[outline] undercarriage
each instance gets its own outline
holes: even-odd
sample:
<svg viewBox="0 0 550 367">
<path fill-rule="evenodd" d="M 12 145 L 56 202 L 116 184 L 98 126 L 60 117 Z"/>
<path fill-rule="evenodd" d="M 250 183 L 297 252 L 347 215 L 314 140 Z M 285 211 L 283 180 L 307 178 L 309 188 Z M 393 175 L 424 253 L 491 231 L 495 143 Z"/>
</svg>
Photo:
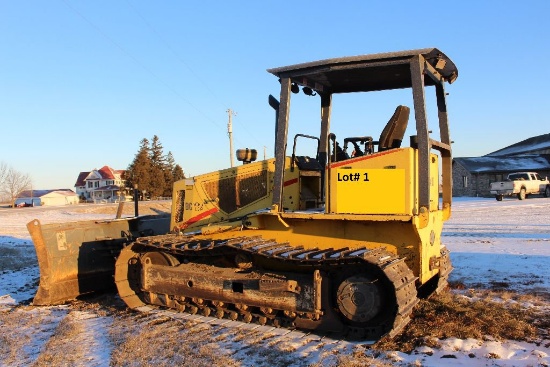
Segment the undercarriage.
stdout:
<svg viewBox="0 0 550 367">
<path fill-rule="evenodd" d="M 341 333 L 355 338 L 376 340 L 387 334 L 393 336 L 408 323 L 413 308 L 418 301 L 414 275 L 402 259 L 382 249 L 370 250 L 365 248 L 349 249 L 308 249 L 294 247 L 258 237 L 245 237 L 222 240 L 207 240 L 179 234 L 144 237 L 123 249 L 116 263 L 115 280 L 120 295 L 130 308 L 136 309 L 149 304 L 191 313 L 269 325 Z"/>
</svg>

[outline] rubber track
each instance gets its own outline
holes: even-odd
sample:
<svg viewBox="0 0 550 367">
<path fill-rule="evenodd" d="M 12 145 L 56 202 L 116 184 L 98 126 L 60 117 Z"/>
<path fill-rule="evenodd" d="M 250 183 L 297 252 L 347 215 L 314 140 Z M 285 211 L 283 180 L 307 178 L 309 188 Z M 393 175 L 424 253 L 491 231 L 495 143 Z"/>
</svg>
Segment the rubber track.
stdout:
<svg viewBox="0 0 550 367">
<path fill-rule="evenodd" d="M 138 238 L 134 243 L 148 248 L 155 249 L 175 255 L 181 255 L 191 257 L 217 256 L 229 251 L 235 254 L 235 250 L 254 255 L 291 263 L 298 267 L 308 267 L 325 270 L 337 266 L 365 263 L 378 267 L 394 286 L 397 309 L 394 321 L 386 334 L 392 337 L 399 333 L 410 320 L 410 316 L 414 307 L 418 301 L 415 284 L 416 278 L 402 259 L 383 249 L 351 248 L 332 249 L 308 249 L 292 246 L 287 243 L 278 243 L 272 240 L 266 240 L 258 236 L 254 237 L 244 236 L 231 239 L 215 240 L 196 239 L 192 235 L 168 234 L 168 235 L 145 237 Z M 130 307 L 137 309 L 144 305 L 137 295 L 131 291 L 129 286 L 125 277 L 118 275 L 115 279 L 121 295 Z M 369 335 L 369 331 L 359 327 L 346 327 L 346 332 L 353 337 Z M 122 263 L 130 259 L 122 259 Z"/>
</svg>

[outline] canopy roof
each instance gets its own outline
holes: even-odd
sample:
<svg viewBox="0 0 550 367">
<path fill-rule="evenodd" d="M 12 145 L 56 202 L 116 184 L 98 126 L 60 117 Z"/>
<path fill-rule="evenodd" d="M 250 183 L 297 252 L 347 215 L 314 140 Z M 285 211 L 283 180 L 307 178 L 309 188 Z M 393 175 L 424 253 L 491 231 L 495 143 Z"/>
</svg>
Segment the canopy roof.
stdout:
<svg viewBox="0 0 550 367">
<path fill-rule="evenodd" d="M 444 54 L 436 48 L 423 49 L 386 53 L 336 58 L 270 69 L 267 71 L 281 78 L 289 78 L 295 83 L 312 88 L 316 91 L 334 93 L 361 92 L 407 88 L 412 86 L 410 67 L 410 62 L 414 56 L 422 55 L 431 66 L 440 73 L 444 80 L 451 83 L 458 77 L 458 70 L 452 61 Z M 429 77 L 425 77 L 425 85 L 434 85 L 435 81 Z"/>
</svg>

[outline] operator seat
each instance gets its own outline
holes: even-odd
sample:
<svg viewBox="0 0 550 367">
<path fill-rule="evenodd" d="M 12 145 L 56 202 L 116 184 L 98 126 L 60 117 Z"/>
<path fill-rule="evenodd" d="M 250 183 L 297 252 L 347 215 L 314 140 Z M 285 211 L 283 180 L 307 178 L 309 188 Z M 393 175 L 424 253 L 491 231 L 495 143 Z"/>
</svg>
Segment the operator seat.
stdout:
<svg viewBox="0 0 550 367">
<path fill-rule="evenodd" d="M 393 115 L 388 122 L 382 132 L 378 144 L 378 152 L 394 148 L 400 148 L 407 126 L 410 113 L 410 108 L 406 106 L 399 105 L 396 109 Z"/>
</svg>

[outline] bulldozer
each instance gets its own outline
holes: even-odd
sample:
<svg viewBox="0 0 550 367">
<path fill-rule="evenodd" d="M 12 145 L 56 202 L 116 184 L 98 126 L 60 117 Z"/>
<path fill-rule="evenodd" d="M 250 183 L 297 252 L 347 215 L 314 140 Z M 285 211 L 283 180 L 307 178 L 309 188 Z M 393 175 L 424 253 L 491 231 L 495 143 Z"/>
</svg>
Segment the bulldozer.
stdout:
<svg viewBox="0 0 550 367">
<path fill-rule="evenodd" d="M 40 267 L 40 284 L 33 303 L 37 305 L 56 304 L 115 285 L 119 295 L 129 308 L 139 310 L 148 305 L 245 322 L 342 334 L 365 340 L 396 336 L 406 326 L 419 299 L 445 290 L 452 267 L 448 251 L 441 241 L 442 224 L 451 216 L 452 184 L 451 146 L 444 83 L 454 83 L 458 75 L 457 67 L 444 53 L 434 48 L 336 58 L 268 69 L 280 83 L 280 98 L 269 96 L 269 104 L 275 111 L 275 157 L 258 160 L 255 149 L 237 149 L 238 166 L 182 179 L 174 184 L 170 216 L 137 216 L 110 220 L 42 225 L 38 219 L 27 224 L 34 242 Z M 398 89 L 411 89 L 415 124 L 408 124 L 411 107 L 400 104 L 376 137 L 359 134 L 339 140 L 329 124 L 335 95 L 364 94 Z M 320 130 L 318 135 L 299 133 L 289 138 L 291 97 L 295 93 L 320 100 Z M 428 127 L 428 112 L 425 91 L 429 88 L 435 92 L 439 138 Z M 310 154 L 300 155 L 297 149 L 301 144 L 313 147 Z M 411 132 L 408 147 L 402 143 L 408 127 Z"/>
</svg>

